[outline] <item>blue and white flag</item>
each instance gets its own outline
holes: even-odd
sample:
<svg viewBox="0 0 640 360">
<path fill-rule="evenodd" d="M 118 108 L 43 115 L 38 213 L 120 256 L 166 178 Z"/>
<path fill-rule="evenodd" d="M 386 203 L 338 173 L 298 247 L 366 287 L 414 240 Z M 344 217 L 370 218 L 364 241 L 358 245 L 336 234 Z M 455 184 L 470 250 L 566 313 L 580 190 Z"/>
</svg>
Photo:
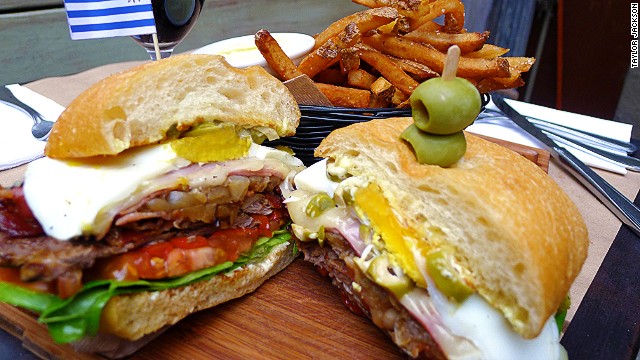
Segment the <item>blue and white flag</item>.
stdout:
<svg viewBox="0 0 640 360">
<path fill-rule="evenodd" d="M 151 0 L 64 0 L 72 40 L 150 34 L 156 33 Z"/>
</svg>

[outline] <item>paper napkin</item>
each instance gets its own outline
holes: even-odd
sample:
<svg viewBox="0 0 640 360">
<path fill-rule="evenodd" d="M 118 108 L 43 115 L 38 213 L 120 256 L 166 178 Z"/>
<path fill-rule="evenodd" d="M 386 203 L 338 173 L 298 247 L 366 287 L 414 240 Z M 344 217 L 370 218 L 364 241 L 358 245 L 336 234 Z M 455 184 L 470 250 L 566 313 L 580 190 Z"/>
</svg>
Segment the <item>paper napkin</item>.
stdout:
<svg viewBox="0 0 640 360">
<path fill-rule="evenodd" d="M 514 100 L 505 99 L 516 111 L 525 116 L 539 119 L 580 130 L 605 136 L 627 142 L 631 140 L 632 125 L 559 110 Z M 475 123 L 466 129 L 471 132 L 534 147 L 543 149 L 545 145 L 527 133 L 514 123 L 510 121 L 504 121 L 499 124 Z M 570 142 L 558 143 L 587 165 L 593 167 L 625 175 L 628 171 L 622 166 L 609 162 L 587 152 L 572 146 Z M 495 110 L 499 110 L 491 101 L 486 107 Z"/>
<path fill-rule="evenodd" d="M 32 118 L 25 112 L 3 102 L 0 102 L 0 171 L 18 166 L 43 156 L 45 141 L 37 140 L 31 133 L 31 129 L 34 123 Z M 11 90 L 15 97 L 39 112 L 50 120 L 54 122 L 65 108 L 52 100 L 18 84 L 6 85 L 6 87 Z"/>
</svg>

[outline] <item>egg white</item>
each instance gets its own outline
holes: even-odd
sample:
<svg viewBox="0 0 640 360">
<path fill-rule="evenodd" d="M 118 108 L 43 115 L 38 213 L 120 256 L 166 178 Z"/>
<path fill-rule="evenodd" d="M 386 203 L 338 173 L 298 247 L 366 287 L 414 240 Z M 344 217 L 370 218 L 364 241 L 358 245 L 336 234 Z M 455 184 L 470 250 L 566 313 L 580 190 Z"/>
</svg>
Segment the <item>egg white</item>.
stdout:
<svg viewBox="0 0 640 360">
<path fill-rule="evenodd" d="M 92 225 L 99 213 L 124 201 L 130 196 L 144 187 L 146 183 L 163 174 L 191 164 L 189 161 L 177 155 L 169 144 L 162 144 L 134 148 L 114 157 L 104 158 L 104 161 L 60 160 L 45 157 L 32 162 L 27 166 L 23 188 L 26 201 L 35 217 L 42 226 L 46 234 L 59 240 L 68 240 L 78 236 L 91 234 Z M 252 143 L 247 156 L 261 159 L 276 158 L 288 164 L 301 165 L 299 160 L 282 151 Z"/>
</svg>

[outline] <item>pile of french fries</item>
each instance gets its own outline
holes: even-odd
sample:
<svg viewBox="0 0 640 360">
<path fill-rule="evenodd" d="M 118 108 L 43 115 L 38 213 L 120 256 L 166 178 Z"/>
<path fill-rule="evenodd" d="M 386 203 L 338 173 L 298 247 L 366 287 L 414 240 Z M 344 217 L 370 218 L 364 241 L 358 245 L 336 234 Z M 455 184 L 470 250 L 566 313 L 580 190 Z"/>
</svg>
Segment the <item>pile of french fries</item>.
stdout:
<svg viewBox="0 0 640 360">
<path fill-rule="evenodd" d="M 274 72 L 284 81 L 303 75 L 308 75 L 335 106 L 356 107 L 406 107 L 411 93 L 420 83 L 430 78 L 440 76 L 443 70 L 447 50 L 450 46 L 458 45 L 462 51 L 456 76 L 466 78 L 474 84 L 481 93 L 504 89 L 516 88 L 524 84 L 521 74 L 528 71 L 536 59 L 527 57 L 504 57 L 508 49 L 486 43 L 490 32 L 467 32 L 464 28 L 464 4 L 458 0 L 353 0 L 367 9 L 340 19 L 315 36 L 315 45 L 312 51 L 296 66 L 266 29 L 260 30 L 255 36 L 256 45 Z"/>
</svg>

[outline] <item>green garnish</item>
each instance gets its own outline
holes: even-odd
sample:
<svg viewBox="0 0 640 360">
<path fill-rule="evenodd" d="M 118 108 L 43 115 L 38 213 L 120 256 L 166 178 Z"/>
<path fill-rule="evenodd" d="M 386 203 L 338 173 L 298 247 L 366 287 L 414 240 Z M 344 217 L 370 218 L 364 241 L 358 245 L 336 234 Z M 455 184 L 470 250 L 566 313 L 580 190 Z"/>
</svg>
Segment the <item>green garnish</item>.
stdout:
<svg viewBox="0 0 640 360">
<path fill-rule="evenodd" d="M 555 320 L 558 327 L 559 332 L 563 332 L 562 331 L 567 312 L 570 307 L 571 303 L 570 297 L 568 295 L 561 304 L 555 316 Z"/>
</svg>

